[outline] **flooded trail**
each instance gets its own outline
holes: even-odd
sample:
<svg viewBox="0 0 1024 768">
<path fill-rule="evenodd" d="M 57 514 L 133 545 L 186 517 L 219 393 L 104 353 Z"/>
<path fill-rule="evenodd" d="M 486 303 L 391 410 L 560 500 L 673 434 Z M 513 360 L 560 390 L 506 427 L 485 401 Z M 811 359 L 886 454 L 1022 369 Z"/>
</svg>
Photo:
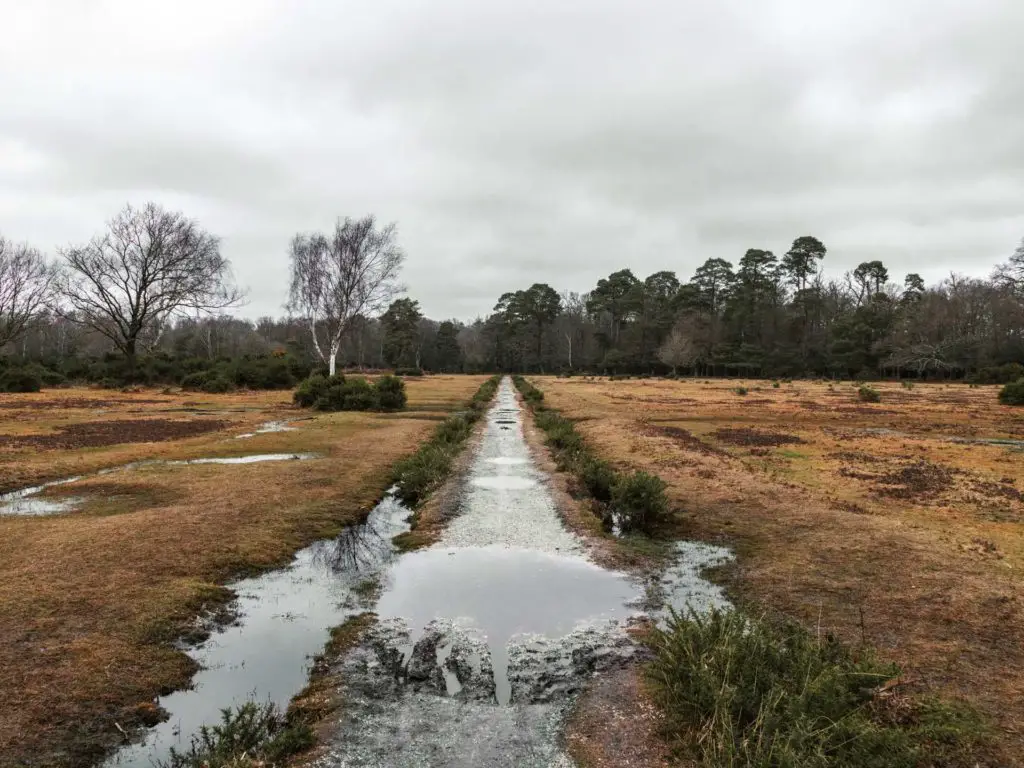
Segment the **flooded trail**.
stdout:
<svg viewBox="0 0 1024 768">
<path fill-rule="evenodd" d="M 503 381 L 488 417 L 485 432 L 463 488 L 460 510 L 436 545 L 402 557 L 387 574 L 377 611 L 380 620 L 363 645 L 341 660 L 338 671 L 345 703 L 334 740 L 317 764 L 320 768 L 358 766 L 571 766 L 558 741 L 567 708 L 592 673 L 626 662 L 637 651 L 624 630 L 629 619 L 642 611 L 643 587 L 623 574 L 605 570 L 587 558 L 583 542 L 562 525 L 544 477 L 535 464 L 523 434 L 523 413 L 509 379 Z"/>
<path fill-rule="evenodd" d="M 700 570 L 730 557 L 727 549 L 680 541 L 680 561 L 652 583 L 598 566 L 589 558 L 583 541 L 562 525 L 544 473 L 536 466 L 523 433 L 524 414 L 508 377 L 501 383 L 467 474 L 457 480 L 457 511 L 436 545 L 399 555 L 391 539 L 408 529 L 409 511 L 388 495 L 363 524 L 300 551 L 290 567 L 231 585 L 238 595 L 236 622 L 215 630 L 204 644 L 186 650 L 202 667 L 191 688 L 160 699 L 171 718 L 147 733 L 144 741 L 120 750 L 106 766 L 145 768 L 167 759 L 170 748 L 185 749 L 201 725 L 217 722 L 220 710 L 254 700 L 284 705 L 305 685 L 312 657 L 321 650 L 331 628 L 368 609 L 379 616 L 360 644 L 333 665 L 343 705 L 316 759 L 318 768 L 391 767 L 535 768 L 573 765 L 560 744 L 566 713 L 592 675 L 629 663 L 639 652 L 625 628 L 646 610 L 657 620 L 670 605 L 682 610 L 725 603 L 722 592 L 701 577 Z"/>
</svg>

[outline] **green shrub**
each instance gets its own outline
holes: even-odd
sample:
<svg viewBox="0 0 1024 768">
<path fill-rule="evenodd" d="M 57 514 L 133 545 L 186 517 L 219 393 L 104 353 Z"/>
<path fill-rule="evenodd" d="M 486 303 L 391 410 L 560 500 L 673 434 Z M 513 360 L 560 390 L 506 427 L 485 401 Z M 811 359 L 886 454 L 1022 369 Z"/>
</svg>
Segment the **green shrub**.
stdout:
<svg viewBox="0 0 1024 768">
<path fill-rule="evenodd" d="M 911 381 L 903 379 L 905 380 L 901 380 L 901 387 L 907 390 L 912 390 L 914 387 L 914 383 Z"/>
<path fill-rule="evenodd" d="M 980 369 L 973 378 L 973 383 L 984 384 L 1006 384 L 1013 383 L 1024 377 L 1024 365 L 1016 362 L 1013 362 L 998 366 L 991 366 Z"/>
<path fill-rule="evenodd" d="M 668 501 L 665 494 L 666 484 L 658 477 L 642 471 L 637 471 L 631 474 L 620 476 L 612 489 L 611 505 L 615 520 L 623 533 L 637 532 L 652 533 L 664 522 L 668 512 Z"/>
<path fill-rule="evenodd" d="M 618 479 L 616 471 L 608 462 L 595 458 L 588 458 L 583 463 L 579 473 L 580 479 L 590 496 L 599 502 L 606 503 L 611 501 L 614 488 Z"/>
<path fill-rule="evenodd" d="M 235 362 L 230 373 L 232 379 L 237 386 L 253 389 L 272 390 L 289 389 L 295 386 L 296 380 L 288 360 L 281 358 L 266 358 L 245 359 Z"/>
<path fill-rule="evenodd" d="M 748 393 L 748 388 L 741 386 L 734 388 L 735 394 L 742 396 L 746 396 Z"/>
<path fill-rule="evenodd" d="M 386 411 L 398 411 L 405 408 L 407 401 L 404 381 L 396 376 L 383 376 L 375 382 L 374 386 L 380 409 Z"/>
<path fill-rule="evenodd" d="M 427 443 L 411 456 L 399 462 L 395 468 L 396 496 L 405 504 L 411 507 L 418 504 L 447 477 L 451 470 L 458 447 L 457 443 Z"/>
<path fill-rule="evenodd" d="M 858 388 L 858 399 L 863 402 L 876 403 L 881 402 L 881 394 L 876 390 L 866 384 L 861 384 Z"/>
<path fill-rule="evenodd" d="M 314 374 L 299 383 L 293 395 L 293 400 L 296 405 L 306 408 L 312 408 L 319 399 L 325 395 L 329 386 L 333 384 L 341 384 L 345 381 L 344 376 L 339 375 L 328 377 L 321 374 Z"/>
<path fill-rule="evenodd" d="M 493 376 L 484 383 L 476 392 L 470 402 L 470 408 L 475 414 L 479 414 L 487 409 L 496 392 L 500 382 L 500 376 Z"/>
<path fill-rule="evenodd" d="M 15 368 L 4 371 L 0 378 L 0 391 L 11 393 L 24 393 L 39 392 L 44 384 L 38 372 L 25 368 Z"/>
<path fill-rule="evenodd" d="M 926 703 L 916 706 L 904 700 L 904 706 L 887 712 L 886 701 L 876 695 L 880 687 L 899 673 L 897 667 L 879 662 L 864 648 L 854 653 L 828 635 L 820 639 L 793 623 L 750 618 L 734 611 L 714 611 L 704 617 L 693 614 L 686 618 L 673 614 L 665 630 L 655 629 L 648 639 L 655 656 L 646 671 L 657 704 L 666 716 L 668 730 L 689 748 L 690 756 L 702 765 L 810 768 L 858 768 L 909 768 L 928 765 L 951 765 L 945 758 L 954 754 L 968 756 L 971 745 L 985 738 L 985 724 L 971 711 Z"/>
<path fill-rule="evenodd" d="M 1015 382 L 1004 385 L 998 395 L 999 402 L 1005 405 L 1024 405 L 1024 377 Z"/>
<path fill-rule="evenodd" d="M 208 374 L 204 371 L 189 374 L 182 378 L 181 383 L 182 389 L 190 391 L 200 391 L 204 388 L 208 378 Z"/>
<path fill-rule="evenodd" d="M 312 729 L 306 724 L 289 722 L 287 717 L 281 714 L 275 705 L 249 702 L 234 710 L 222 709 L 220 725 L 202 726 L 198 735 L 194 737 L 188 750 L 181 753 L 172 747 L 169 760 L 161 765 L 165 768 L 237 768 L 282 764 L 286 758 L 312 746 L 315 740 Z"/>
<path fill-rule="evenodd" d="M 394 373 L 395 376 L 414 377 L 420 377 L 424 376 L 424 371 L 420 368 L 397 368 Z"/>
<path fill-rule="evenodd" d="M 322 411 L 371 411 L 380 409 L 379 394 L 373 385 L 363 378 L 353 378 L 340 381 L 334 380 L 329 380 L 325 392 L 314 402 L 314 409 Z"/>
<path fill-rule="evenodd" d="M 434 442 L 457 445 L 460 444 L 468 438 L 472 430 L 472 423 L 467 417 L 460 414 L 448 418 L 439 425 L 435 431 L 433 437 Z"/>
<path fill-rule="evenodd" d="M 542 403 L 544 398 L 543 392 L 535 387 L 523 377 L 518 375 L 513 377 L 513 383 L 520 392 L 528 405 L 536 407 Z"/>
<path fill-rule="evenodd" d="M 208 393 L 226 393 L 235 389 L 234 383 L 224 375 L 220 374 L 215 374 L 208 377 L 202 386 L 202 391 Z"/>
<path fill-rule="evenodd" d="M 772 382 L 772 388 L 776 389 L 780 388 L 780 382 L 776 380 Z"/>
</svg>

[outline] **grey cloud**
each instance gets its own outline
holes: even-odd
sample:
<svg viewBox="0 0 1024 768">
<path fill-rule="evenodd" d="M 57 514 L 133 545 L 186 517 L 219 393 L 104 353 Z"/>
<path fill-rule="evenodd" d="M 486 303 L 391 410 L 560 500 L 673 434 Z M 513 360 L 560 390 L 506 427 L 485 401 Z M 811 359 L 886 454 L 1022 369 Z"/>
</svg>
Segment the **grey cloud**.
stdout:
<svg viewBox="0 0 1024 768">
<path fill-rule="evenodd" d="M 894 276 L 913 270 L 937 280 L 953 270 L 982 275 L 1008 255 L 1024 231 L 1024 63 L 1018 53 L 1024 8 L 1012 0 L 813 3 L 809 0 L 701 2 L 619 1 L 490 3 L 398 1 L 205 4 L 191 0 L 151 21 L 140 5 L 115 1 L 80 17 L 93 36 L 80 40 L 69 27 L 47 40 L 59 14 L 18 7 L 22 46 L 40 52 L 38 69 L 0 53 L 0 147 L 21 146 L 0 191 L 0 228 L 14 238 L 48 236 L 54 243 L 81 236 L 86 216 L 119 199 L 95 221 L 94 229 L 126 199 L 173 199 L 221 235 L 240 281 L 251 288 L 251 315 L 281 312 L 287 243 L 294 232 L 329 227 L 335 216 L 373 211 L 383 220 L 397 220 L 409 259 L 403 279 L 431 316 L 471 318 L 488 311 L 501 293 L 544 280 L 559 289 L 586 290 L 602 275 L 628 265 L 641 275 L 669 267 L 685 278 L 707 257 L 739 258 L 748 246 L 783 250 L 796 235 L 816 234 L 831 248 L 825 269 L 835 275 L 868 258 L 884 258 Z"/>
</svg>

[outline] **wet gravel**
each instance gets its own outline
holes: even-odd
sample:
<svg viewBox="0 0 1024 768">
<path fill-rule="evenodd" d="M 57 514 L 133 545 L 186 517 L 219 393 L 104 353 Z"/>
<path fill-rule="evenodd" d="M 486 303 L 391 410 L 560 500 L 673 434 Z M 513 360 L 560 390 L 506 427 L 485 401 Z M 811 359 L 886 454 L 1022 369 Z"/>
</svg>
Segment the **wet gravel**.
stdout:
<svg viewBox="0 0 1024 768">
<path fill-rule="evenodd" d="M 561 749 L 559 735 L 567 710 L 591 675 L 622 666 L 638 653 L 624 628 L 640 611 L 643 588 L 625 575 L 600 568 L 586 557 L 583 542 L 561 524 L 543 473 L 534 464 L 522 431 L 523 414 L 509 380 L 504 380 L 488 417 L 486 430 L 462 490 L 459 512 L 435 546 L 403 557 L 388 574 L 376 612 L 382 619 L 360 648 L 346 656 L 337 671 L 345 704 L 333 739 L 317 763 L 321 768 L 359 766 L 515 766 L 523 768 L 573 765 Z"/>
</svg>

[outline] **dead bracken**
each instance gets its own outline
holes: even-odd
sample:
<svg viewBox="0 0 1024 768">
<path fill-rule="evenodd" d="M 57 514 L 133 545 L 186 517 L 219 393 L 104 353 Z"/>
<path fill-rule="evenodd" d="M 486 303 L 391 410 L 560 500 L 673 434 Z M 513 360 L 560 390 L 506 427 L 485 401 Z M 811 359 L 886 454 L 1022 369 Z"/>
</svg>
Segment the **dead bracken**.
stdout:
<svg viewBox="0 0 1024 768">
<path fill-rule="evenodd" d="M 0 435 L 0 447 L 31 447 L 43 449 L 73 449 L 131 443 L 162 442 L 183 439 L 228 428 L 233 422 L 222 420 L 128 419 L 79 423 L 60 427 L 53 433 L 22 435 Z"/>
<path fill-rule="evenodd" d="M 716 430 L 712 435 L 721 442 L 733 445 L 743 446 L 774 447 L 789 444 L 803 444 L 807 442 L 798 436 L 763 430 L 756 430 L 744 427 L 745 428 L 724 428 Z"/>
</svg>

